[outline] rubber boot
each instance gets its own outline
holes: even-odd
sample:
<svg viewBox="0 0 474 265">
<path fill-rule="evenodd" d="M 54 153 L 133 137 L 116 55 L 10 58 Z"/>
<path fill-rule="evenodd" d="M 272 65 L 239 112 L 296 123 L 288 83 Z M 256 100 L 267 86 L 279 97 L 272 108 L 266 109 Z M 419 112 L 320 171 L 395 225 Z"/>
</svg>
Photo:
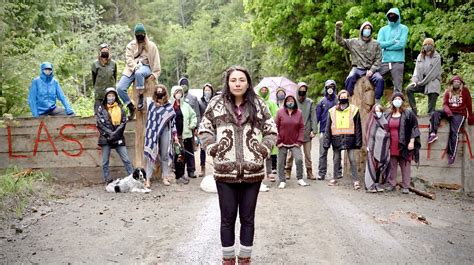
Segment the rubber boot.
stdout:
<svg viewBox="0 0 474 265">
<path fill-rule="evenodd" d="M 134 107 L 133 103 L 130 102 L 127 106 L 127 107 L 129 110 L 129 115 L 128 119 L 131 120 L 133 120 L 135 115 L 135 105 Z"/>
<path fill-rule="evenodd" d="M 144 107 L 144 98 L 143 94 L 140 94 L 138 100 L 137 110 L 140 111 L 142 111 Z"/>
</svg>

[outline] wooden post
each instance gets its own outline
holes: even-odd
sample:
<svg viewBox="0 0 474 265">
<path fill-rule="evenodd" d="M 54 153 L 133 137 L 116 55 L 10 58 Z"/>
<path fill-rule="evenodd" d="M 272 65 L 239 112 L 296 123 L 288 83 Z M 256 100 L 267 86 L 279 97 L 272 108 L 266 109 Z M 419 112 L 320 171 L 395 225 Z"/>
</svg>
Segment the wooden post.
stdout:
<svg viewBox="0 0 474 265">
<path fill-rule="evenodd" d="M 368 114 L 375 103 L 375 92 L 374 88 L 369 79 L 365 75 L 356 82 L 355 86 L 354 93 L 351 98 L 351 104 L 356 105 L 359 109 L 361 120 L 362 129 L 363 135 L 363 145 L 356 159 L 358 162 L 358 176 L 363 179 L 363 175 L 365 171 L 366 151 L 366 123 Z M 344 165 L 344 171 L 345 175 L 350 174 L 350 165 L 347 153 Z"/>
</svg>

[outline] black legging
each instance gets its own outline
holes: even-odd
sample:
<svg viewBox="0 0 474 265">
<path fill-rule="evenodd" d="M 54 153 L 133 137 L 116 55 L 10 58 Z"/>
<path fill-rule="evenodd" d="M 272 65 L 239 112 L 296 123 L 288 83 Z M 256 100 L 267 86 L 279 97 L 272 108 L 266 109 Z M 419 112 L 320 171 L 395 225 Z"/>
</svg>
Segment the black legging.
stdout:
<svg viewBox="0 0 474 265">
<path fill-rule="evenodd" d="M 465 121 L 465 117 L 459 114 L 454 113 L 453 116 L 448 116 L 446 112 L 442 110 L 437 110 L 439 111 L 435 111 L 431 114 L 430 121 L 430 133 L 437 133 L 438 128 L 442 119 L 446 119 L 449 121 L 450 127 L 447 146 L 447 152 L 449 156 L 455 157 L 458 144 L 459 132 Z"/>
<path fill-rule="evenodd" d="M 254 226 L 255 212 L 260 185 L 261 181 L 254 183 L 225 183 L 216 181 L 218 193 L 221 216 L 221 225 L 220 229 L 221 241 L 223 247 L 227 247 L 234 246 L 235 240 L 235 224 L 237 216 L 237 209 L 239 212 L 239 216 L 241 225 L 240 232 L 240 244 L 243 246 L 253 246 L 254 232 Z"/>
</svg>

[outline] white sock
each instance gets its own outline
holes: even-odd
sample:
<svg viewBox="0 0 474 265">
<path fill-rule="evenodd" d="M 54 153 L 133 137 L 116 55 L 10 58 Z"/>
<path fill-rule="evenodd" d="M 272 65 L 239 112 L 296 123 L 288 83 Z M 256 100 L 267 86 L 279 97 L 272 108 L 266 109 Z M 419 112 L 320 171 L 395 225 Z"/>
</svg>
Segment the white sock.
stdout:
<svg viewBox="0 0 474 265">
<path fill-rule="evenodd" d="M 235 247 L 233 246 L 229 246 L 231 247 L 222 247 L 223 255 L 224 258 L 230 258 L 235 257 Z"/>
<path fill-rule="evenodd" d="M 239 255 L 239 257 L 251 257 L 252 247 L 253 246 L 247 246 L 241 245 Z"/>
</svg>

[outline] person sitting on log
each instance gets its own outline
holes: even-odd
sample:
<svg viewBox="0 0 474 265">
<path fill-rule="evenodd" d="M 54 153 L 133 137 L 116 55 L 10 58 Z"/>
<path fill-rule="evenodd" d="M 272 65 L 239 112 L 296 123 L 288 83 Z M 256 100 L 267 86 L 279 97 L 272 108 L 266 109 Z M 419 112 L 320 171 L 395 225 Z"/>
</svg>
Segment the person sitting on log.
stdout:
<svg viewBox="0 0 474 265">
<path fill-rule="evenodd" d="M 43 62 L 40 67 L 40 76 L 34 79 L 31 84 L 28 97 L 28 101 L 30 108 L 33 117 L 52 116 L 74 116 L 74 111 L 66 98 L 58 81 L 54 76 L 53 65 L 48 62 Z M 64 108 L 56 106 L 58 98 L 64 107 Z"/>
<path fill-rule="evenodd" d="M 349 93 L 345 90 L 341 90 L 338 94 L 338 104 L 329 110 L 329 115 L 327 120 L 323 143 L 323 147 L 327 149 L 332 145 L 334 154 L 333 157 L 333 179 L 329 181 L 329 186 L 333 186 L 337 184 L 337 179 L 343 176 L 336 176 L 341 166 L 341 150 L 347 150 L 349 158 L 351 169 L 353 185 L 354 189 L 359 189 L 360 185 L 357 174 L 356 149 L 360 149 L 362 146 L 362 131 L 360 113 L 358 107 L 349 103 Z"/>
<path fill-rule="evenodd" d="M 344 48 L 350 51 L 352 67 L 351 71 L 345 81 L 345 87 L 351 97 L 353 94 L 355 85 L 358 79 L 363 76 L 367 76 L 375 87 L 375 95 L 376 103 L 380 104 L 381 97 L 383 96 L 384 84 L 383 76 L 378 72 L 381 66 L 382 51 L 378 42 L 372 39 L 373 28 L 371 22 L 364 22 L 360 28 L 360 38 L 343 39 L 341 30 L 343 25 L 343 21 L 337 21 L 336 24 L 336 42 Z"/>
<path fill-rule="evenodd" d="M 456 152 L 458 144 L 459 132 L 467 118 L 469 125 L 474 125 L 474 116 L 472 108 L 472 100 L 470 92 L 463 79 L 460 76 L 456 75 L 452 77 L 444 94 L 443 101 L 443 109 L 435 111 L 431 114 L 430 121 L 430 133 L 428 139 L 428 144 L 432 143 L 438 139 L 437 132 L 441 119 L 446 119 L 449 121 L 450 127 L 447 149 L 448 157 L 448 164 L 453 164 L 455 160 Z"/>
<path fill-rule="evenodd" d="M 145 28 L 143 24 L 139 23 L 135 27 L 134 31 L 135 35 L 135 39 L 128 43 L 126 50 L 126 64 L 122 74 L 122 76 L 117 85 L 118 93 L 124 105 L 128 106 L 129 112 L 129 119 L 133 119 L 135 111 L 135 107 L 127 93 L 128 88 L 135 79 L 136 83 L 136 88 L 139 94 L 138 99 L 137 110 L 142 112 L 144 105 L 144 99 L 145 79 L 148 78 L 154 80 L 160 76 L 161 70 L 159 52 L 155 43 L 149 40 L 146 34 Z"/>
<path fill-rule="evenodd" d="M 428 113 L 430 114 L 435 111 L 436 103 L 438 97 L 440 93 L 441 83 L 441 75 L 442 71 L 441 64 L 441 57 L 435 49 L 435 45 L 434 40 L 430 38 L 426 38 L 423 43 L 422 49 L 416 60 L 415 68 L 412 79 L 406 90 L 409 103 L 416 116 L 418 114 L 414 94 L 417 93 L 423 93 L 428 95 Z"/>
</svg>

